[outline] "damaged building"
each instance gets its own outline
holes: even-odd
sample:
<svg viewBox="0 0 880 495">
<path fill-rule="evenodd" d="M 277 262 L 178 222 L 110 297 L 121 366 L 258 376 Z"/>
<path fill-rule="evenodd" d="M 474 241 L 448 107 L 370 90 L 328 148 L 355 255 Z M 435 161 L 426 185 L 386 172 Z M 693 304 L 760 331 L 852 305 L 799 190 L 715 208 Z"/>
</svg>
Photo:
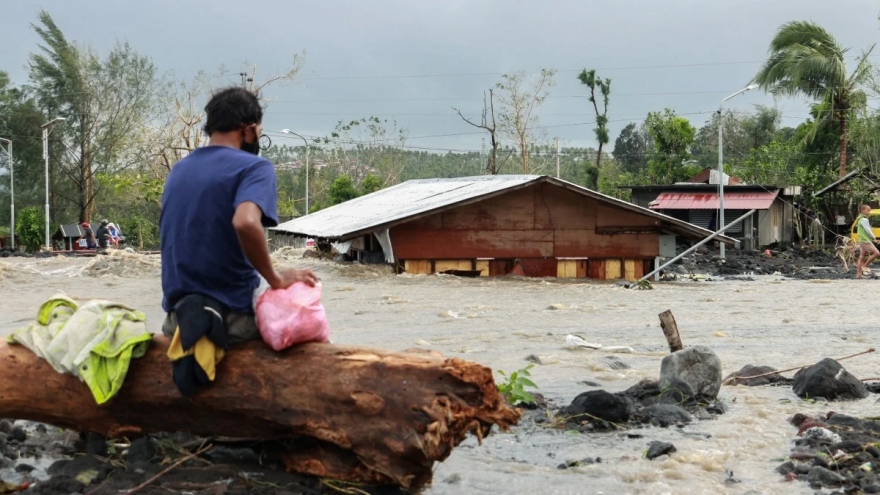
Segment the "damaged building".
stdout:
<svg viewBox="0 0 880 495">
<path fill-rule="evenodd" d="M 700 241 L 713 233 L 679 219 L 551 177 L 530 175 L 497 175 L 462 178 L 411 180 L 284 223 L 270 230 L 275 239 L 312 238 L 320 245 L 329 245 L 359 261 L 377 260 L 393 264 L 399 273 L 426 274 L 446 272 L 461 272 L 484 276 L 519 274 L 527 276 L 635 280 L 651 271 L 660 257 L 674 256 L 676 241 Z M 721 242 L 735 246 L 735 239 L 720 237 Z"/>
</svg>

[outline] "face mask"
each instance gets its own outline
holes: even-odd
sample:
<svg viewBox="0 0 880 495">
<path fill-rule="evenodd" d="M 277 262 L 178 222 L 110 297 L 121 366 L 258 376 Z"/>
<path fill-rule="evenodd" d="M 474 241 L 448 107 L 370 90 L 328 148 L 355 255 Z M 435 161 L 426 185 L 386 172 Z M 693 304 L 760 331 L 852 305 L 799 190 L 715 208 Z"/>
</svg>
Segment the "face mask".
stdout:
<svg viewBox="0 0 880 495">
<path fill-rule="evenodd" d="M 260 145 L 259 136 L 255 136 L 256 138 L 253 143 L 249 143 L 246 141 L 247 133 L 246 131 L 243 131 L 242 138 L 243 136 L 242 143 L 240 149 L 249 153 L 259 156 L 260 150 Z"/>
<path fill-rule="evenodd" d="M 241 149 L 242 150 L 259 156 L 260 152 L 260 144 L 258 140 L 253 143 L 242 142 Z"/>
</svg>

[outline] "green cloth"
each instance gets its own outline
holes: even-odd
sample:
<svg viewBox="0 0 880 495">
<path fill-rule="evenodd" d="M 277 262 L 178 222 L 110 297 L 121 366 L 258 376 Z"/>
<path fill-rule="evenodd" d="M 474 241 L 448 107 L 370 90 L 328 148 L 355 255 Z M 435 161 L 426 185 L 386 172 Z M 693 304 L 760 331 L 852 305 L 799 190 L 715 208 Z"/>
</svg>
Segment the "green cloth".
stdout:
<svg viewBox="0 0 880 495">
<path fill-rule="evenodd" d="M 76 375 L 87 384 L 98 404 L 106 403 L 121 389 L 132 358 L 137 358 L 144 355 L 152 339 L 146 325 L 146 318 L 143 313 L 121 304 L 107 301 L 91 301 L 80 307 L 68 297 L 59 295 L 48 299 L 41 307 L 36 321 L 8 336 L 8 342 L 22 344 L 49 363 L 57 372 Z"/>
<path fill-rule="evenodd" d="M 856 218 L 856 222 L 858 233 L 859 242 L 872 242 L 873 238 L 863 224 L 862 219 L 867 219 L 868 217 L 863 214 L 861 214 Z"/>
</svg>

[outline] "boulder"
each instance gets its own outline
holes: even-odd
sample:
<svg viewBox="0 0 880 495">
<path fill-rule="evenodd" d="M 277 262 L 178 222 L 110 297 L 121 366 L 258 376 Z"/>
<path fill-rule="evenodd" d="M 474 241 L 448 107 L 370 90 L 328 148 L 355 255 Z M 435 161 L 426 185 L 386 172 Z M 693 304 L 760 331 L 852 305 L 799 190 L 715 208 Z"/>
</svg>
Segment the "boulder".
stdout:
<svg viewBox="0 0 880 495">
<path fill-rule="evenodd" d="M 823 398 L 827 400 L 846 400 L 861 399 L 868 396 L 868 391 L 860 380 L 848 372 L 836 361 L 829 358 L 825 358 L 814 365 L 800 370 L 795 374 L 793 382 L 793 390 L 800 398 Z"/>
<path fill-rule="evenodd" d="M 656 404 L 640 410 L 643 422 L 650 422 L 653 426 L 666 427 L 677 424 L 686 424 L 691 422 L 691 415 L 685 410 L 679 406 L 668 404 Z"/>
<path fill-rule="evenodd" d="M 780 374 L 775 374 L 749 380 L 745 380 L 739 377 L 748 377 L 761 375 L 777 371 L 775 368 L 768 366 L 758 366 L 749 364 L 745 366 L 737 372 L 732 373 L 723 379 L 723 383 L 730 385 L 755 386 L 761 386 L 774 384 L 791 383 L 792 380 L 785 377 Z"/>
<path fill-rule="evenodd" d="M 657 403 L 664 404 L 691 405 L 696 403 L 695 397 L 696 395 L 691 388 L 689 384 L 678 377 L 672 377 L 669 383 L 661 389 L 659 394 L 656 399 Z"/>
<path fill-rule="evenodd" d="M 840 486 L 845 480 L 845 478 L 839 474 L 826 468 L 819 466 L 812 466 L 807 475 L 807 481 L 812 485 L 819 486 L 817 485 L 826 486 Z"/>
<path fill-rule="evenodd" d="M 583 415 L 582 419 L 592 419 L 596 418 L 613 423 L 623 423 L 628 421 L 631 413 L 629 403 L 624 397 L 607 392 L 603 390 L 595 390 L 579 394 L 565 410 L 565 414 L 569 416 L 578 416 Z"/>
<path fill-rule="evenodd" d="M 663 455 L 667 455 L 676 452 L 676 448 L 672 443 L 656 441 L 653 441 L 649 443 L 647 452 L 645 457 L 649 460 L 652 460 Z"/>
<path fill-rule="evenodd" d="M 673 384 L 675 377 L 687 383 L 698 399 L 711 400 L 716 397 L 721 386 L 722 370 L 721 361 L 713 351 L 705 346 L 694 346 L 669 354 L 662 360 L 659 381 L 659 385 L 662 390 L 668 388 Z"/>
</svg>

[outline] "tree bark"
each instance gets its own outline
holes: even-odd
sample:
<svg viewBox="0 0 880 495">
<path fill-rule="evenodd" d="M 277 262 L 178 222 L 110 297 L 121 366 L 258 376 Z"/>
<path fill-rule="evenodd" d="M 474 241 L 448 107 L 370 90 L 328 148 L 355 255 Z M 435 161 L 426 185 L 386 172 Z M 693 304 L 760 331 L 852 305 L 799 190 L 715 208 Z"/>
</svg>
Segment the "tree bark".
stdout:
<svg viewBox="0 0 880 495">
<path fill-rule="evenodd" d="M 670 349 L 670 353 L 673 353 L 683 349 L 683 348 L 676 322 L 670 309 L 659 314 L 661 326 Z"/>
<path fill-rule="evenodd" d="M 166 355 L 168 339 L 157 337 L 144 357 L 133 360 L 124 386 L 118 395 L 104 406 L 97 406 L 87 387 L 74 376 L 58 374 L 49 364 L 22 346 L 0 343 L 0 359 L 4 371 L 0 380 L 0 417 L 33 420 L 82 431 L 91 431 L 111 437 L 139 435 L 165 431 L 185 431 L 200 435 L 285 440 L 284 462 L 289 470 L 312 475 L 373 484 L 393 484 L 413 490 L 431 482 L 433 463 L 444 460 L 469 432 L 483 439 L 494 424 L 504 429 L 518 421 L 520 412 L 505 403 L 496 389 L 491 370 L 475 363 L 428 353 L 398 353 L 325 344 L 305 344 L 276 354 L 259 341 L 233 347 L 219 366 L 217 380 L 192 398 L 181 397 L 171 378 L 171 365 Z"/>
</svg>

